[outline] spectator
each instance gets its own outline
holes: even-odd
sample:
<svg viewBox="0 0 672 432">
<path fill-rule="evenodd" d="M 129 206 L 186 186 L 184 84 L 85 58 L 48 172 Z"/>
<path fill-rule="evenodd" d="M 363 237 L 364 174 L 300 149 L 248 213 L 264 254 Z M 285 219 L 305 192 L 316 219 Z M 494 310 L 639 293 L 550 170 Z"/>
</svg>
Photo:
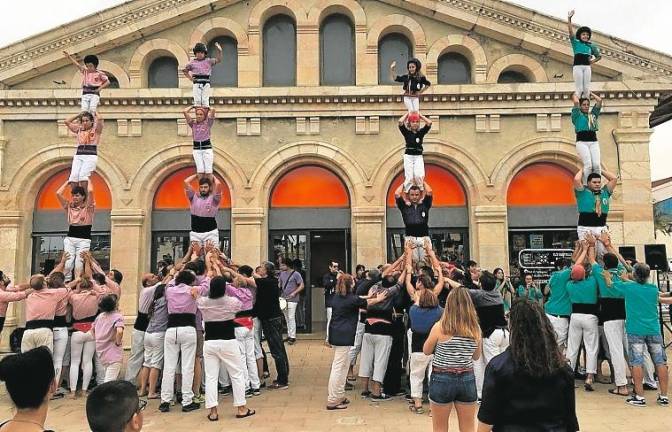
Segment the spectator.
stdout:
<svg viewBox="0 0 672 432">
<path fill-rule="evenodd" d="M 97 386 L 87 398 L 86 407 L 87 420 L 92 432 L 136 432 L 141 430 L 143 425 L 143 411 L 148 403 L 144 400 L 140 400 L 137 394 L 135 386 L 128 381 L 114 380 Z"/>
</svg>

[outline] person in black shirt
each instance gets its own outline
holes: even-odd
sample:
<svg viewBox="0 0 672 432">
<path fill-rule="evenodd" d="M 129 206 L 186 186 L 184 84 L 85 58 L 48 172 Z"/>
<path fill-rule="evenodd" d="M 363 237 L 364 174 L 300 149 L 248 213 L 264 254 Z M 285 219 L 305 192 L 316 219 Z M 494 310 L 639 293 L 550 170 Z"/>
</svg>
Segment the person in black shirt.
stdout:
<svg viewBox="0 0 672 432">
<path fill-rule="evenodd" d="M 407 113 L 399 119 L 399 129 L 405 140 L 405 153 L 403 158 L 404 164 L 404 174 L 405 178 L 403 191 L 407 194 L 413 184 L 423 189 L 424 184 L 425 170 L 423 156 L 423 142 L 424 136 L 431 130 L 432 121 L 416 112 L 411 113 Z M 420 120 L 424 121 L 424 127 L 420 127 Z"/>
<path fill-rule="evenodd" d="M 421 72 L 422 63 L 416 58 L 412 58 L 407 63 L 408 74 L 402 75 L 396 75 L 396 61 L 392 62 L 390 66 L 390 80 L 403 83 L 404 97 L 404 103 L 409 113 L 412 112 L 419 112 L 419 97 L 431 84 Z"/>
<path fill-rule="evenodd" d="M 366 307 L 364 307 L 359 309 L 359 320 L 357 326 L 354 344 L 350 351 L 350 367 L 348 373 L 348 381 L 356 381 L 356 376 L 354 372 L 354 368 L 358 356 L 361 350 L 363 336 L 365 331 Z M 374 285 L 380 281 L 381 275 L 380 271 L 376 268 L 373 268 L 365 272 L 366 276 L 355 285 L 355 295 L 363 297 L 368 296 L 369 291 Z"/>
<path fill-rule="evenodd" d="M 339 273 L 339 263 L 333 260 L 331 260 L 329 264 L 329 271 L 323 276 L 322 281 L 324 289 L 326 316 L 327 320 L 326 325 L 326 330 L 325 345 L 329 346 L 329 328 L 332 312 L 332 300 L 335 293 L 335 290 Z"/>
<path fill-rule="evenodd" d="M 429 229 L 428 225 L 429 215 L 429 211 L 432 206 L 433 192 L 430 186 L 425 181 L 423 190 L 416 186 L 411 186 L 408 193 L 408 203 L 402 198 L 403 184 L 398 187 L 395 191 L 395 198 L 397 206 L 401 212 L 402 217 L 405 227 L 405 242 L 410 240 L 414 246 L 412 257 L 414 264 L 420 261 L 424 261 L 425 256 L 424 247 L 427 240 L 431 248 L 431 242 L 429 238 Z"/>
<path fill-rule="evenodd" d="M 494 430 L 503 432 L 520 431 L 542 431 L 573 432 L 579 430 L 575 407 L 575 397 L 573 373 L 566 363 L 556 342 L 554 330 L 540 305 L 524 299 L 517 299 L 513 304 L 510 315 L 510 347 L 503 353 L 493 358 L 486 367 L 482 403 L 478 412 L 479 432 Z"/>
</svg>

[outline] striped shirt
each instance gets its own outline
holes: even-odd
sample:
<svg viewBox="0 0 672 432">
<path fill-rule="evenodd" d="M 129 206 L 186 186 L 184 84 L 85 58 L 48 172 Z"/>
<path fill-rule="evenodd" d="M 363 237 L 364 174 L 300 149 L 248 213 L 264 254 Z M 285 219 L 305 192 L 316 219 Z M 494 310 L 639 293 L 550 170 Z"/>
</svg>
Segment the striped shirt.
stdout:
<svg viewBox="0 0 672 432">
<path fill-rule="evenodd" d="M 468 369 L 473 368 L 473 357 L 474 353 L 477 348 L 477 342 L 471 338 L 457 336 L 453 336 L 451 339 L 437 343 L 435 349 L 432 366 L 436 368 L 451 368 Z"/>
</svg>

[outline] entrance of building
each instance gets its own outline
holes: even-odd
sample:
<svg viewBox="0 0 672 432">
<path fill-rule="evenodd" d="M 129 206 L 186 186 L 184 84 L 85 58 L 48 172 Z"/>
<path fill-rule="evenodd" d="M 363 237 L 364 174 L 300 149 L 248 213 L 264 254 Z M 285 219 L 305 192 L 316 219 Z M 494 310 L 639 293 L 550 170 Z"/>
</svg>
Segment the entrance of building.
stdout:
<svg viewBox="0 0 672 432">
<path fill-rule="evenodd" d="M 312 333 L 326 330 L 326 314 L 322 281 L 323 275 L 327 273 L 330 260 L 337 261 L 344 272 L 350 272 L 350 234 L 348 229 L 335 230 L 277 230 L 271 231 L 269 241 L 269 260 L 278 265 L 280 257 L 289 260 L 301 260 L 302 266 L 301 273 L 306 287 L 301 296 L 296 315 L 297 331 L 301 333 Z"/>
</svg>

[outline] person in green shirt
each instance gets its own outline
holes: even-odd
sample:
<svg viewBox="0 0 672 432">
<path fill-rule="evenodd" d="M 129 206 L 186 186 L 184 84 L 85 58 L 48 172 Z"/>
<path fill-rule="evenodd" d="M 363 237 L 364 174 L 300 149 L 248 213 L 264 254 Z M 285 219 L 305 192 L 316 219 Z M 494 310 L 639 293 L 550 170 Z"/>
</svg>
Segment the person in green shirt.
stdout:
<svg viewBox="0 0 672 432">
<path fill-rule="evenodd" d="M 625 401 L 629 404 L 636 406 L 646 406 L 646 401 L 644 397 L 643 378 L 644 350 L 648 351 L 655 366 L 659 381 L 659 395 L 656 402 L 660 405 L 666 406 L 670 404 L 667 396 L 668 378 L 668 369 L 666 363 L 666 354 L 660 326 L 658 307 L 659 301 L 672 304 L 672 298 L 660 296 L 660 292 L 656 286 L 648 282 L 650 275 L 650 267 L 643 263 L 637 263 L 633 272 L 634 281 L 623 281 L 614 283 L 614 288 L 625 297 L 626 317 L 625 326 L 628 342 L 628 354 L 634 385 L 634 394 Z"/>
<path fill-rule="evenodd" d="M 524 285 L 519 285 L 516 291 L 516 298 L 525 298 L 531 301 L 539 303 L 541 305 L 543 305 L 543 294 L 538 286 L 534 282 L 532 274 L 528 273 L 524 276 Z"/>
<path fill-rule="evenodd" d="M 546 314 L 553 327 L 558 345 L 563 353 L 566 348 L 569 325 L 569 319 L 571 312 L 571 304 L 566 287 L 570 279 L 571 270 L 569 266 L 572 262 L 567 262 L 561 258 L 556 263 L 557 270 L 551 274 L 547 287 L 549 292 L 549 296 L 544 306 Z"/>
<path fill-rule="evenodd" d="M 499 291 L 502 296 L 504 304 L 505 315 L 508 317 L 510 310 L 512 302 L 512 298 L 515 294 L 515 291 L 508 276 L 505 276 L 504 272 L 502 268 L 496 268 L 494 271 L 494 275 L 496 279 L 496 284 L 495 289 Z"/>
<path fill-rule="evenodd" d="M 599 129 L 599 124 L 598 120 L 602 107 L 602 99 L 592 92 L 589 96 L 595 100 L 594 106 L 590 109 L 590 99 L 586 98 L 580 98 L 574 94 L 572 97 L 574 105 L 571 112 L 571 117 L 576 133 L 576 150 L 583 164 L 583 180 L 587 183 L 588 176 L 592 173 L 601 174 L 601 163 L 600 146 L 597 137 L 597 132 Z"/>
<path fill-rule="evenodd" d="M 602 173 L 607 182 L 603 187 L 601 175 L 594 173 L 589 174 L 586 186 L 583 183 L 583 170 L 578 171 L 574 178 L 574 191 L 577 204 L 577 210 L 579 214 L 577 225 L 577 232 L 579 240 L 585 240 L 587 233 L 592 233 L 595 237 L 599 239 L 602 233 L 607 230 L 607 219 L 610 207 L 610 200 L 617 183 L 617 177 L 605 168 Z M 606 253 L 606 249 L 600 240 L 596 245 L 597 256 L 599 260 Z"/>
<path fill-rule="evenodd" d="M 570 41 L 574 55 L 573 70 L 573 75 L 575 83 L 576 96 L 588 98 L 590 94 L 590 89 L 592 73 L 591 65 L 601 59 L 601 54 L 599 48 L 591 42 L 592 32 L 590 28 L 585 26 L 581 27 L 574 33 L 572 21 L 575 11 L 571 10 L 568 14 L 568 30 Z"/>
</svg>

